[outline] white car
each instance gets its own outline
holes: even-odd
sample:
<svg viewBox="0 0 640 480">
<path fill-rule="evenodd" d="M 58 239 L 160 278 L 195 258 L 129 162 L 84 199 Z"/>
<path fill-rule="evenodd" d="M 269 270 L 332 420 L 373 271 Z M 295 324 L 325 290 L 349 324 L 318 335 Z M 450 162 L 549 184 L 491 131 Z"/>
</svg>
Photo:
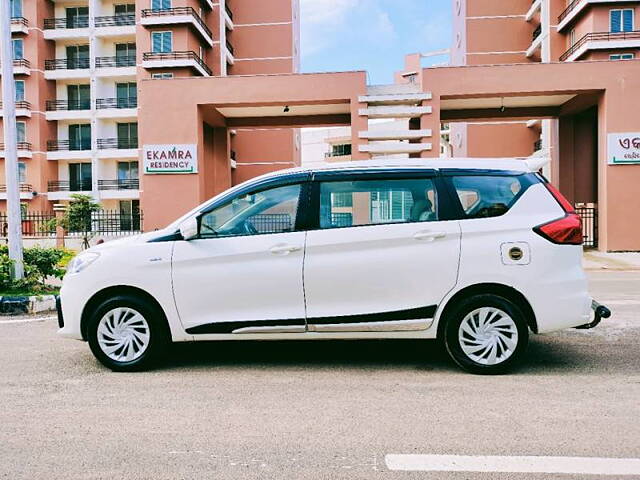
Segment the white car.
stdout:
<svg viewBox="0 0 640 480">
<path fill-rule="evenodd" d="M 529 335 L 576 327 L 590 328 L 611 312 L 591 300 L 581 263 L 582 221 L 565 198 L 524 160 L 458 160 L 370 161 L 335 165 L 320 169 L 293 169 L 260 176 L 220 194 L 162 230 L 99 245 L 80 253 L 68 267 L 59 299 L 60 335 L 87 341 L 99 362 L 116 371 L 142 370 L 161 358 L 170 342 L 225 340 L 340 339 L 441 339 L 456 364 L 473 373 L 501 373 L 514 365 L 524 355 Z"/>
</svg>

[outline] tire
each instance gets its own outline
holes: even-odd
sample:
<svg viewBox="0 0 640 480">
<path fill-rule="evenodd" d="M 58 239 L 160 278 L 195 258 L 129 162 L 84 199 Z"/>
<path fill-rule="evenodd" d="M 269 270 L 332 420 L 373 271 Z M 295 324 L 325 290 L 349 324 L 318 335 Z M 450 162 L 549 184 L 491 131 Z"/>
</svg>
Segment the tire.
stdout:
<svg viewBox="0 0 640 480">
<path fill-rule="evenodd" d="M 447 351 L 456 364 L 466 371 L 476 374 L 502 374 L 512 369 L 522 358 L 528 345 L 529 333 L 526 317 L 517 305 L 504 297 L 490 294 L 473 295 L 463 300 L 448 313 L 444 330 L 444 343 Z"/>
<path fill-rule="evenodd" d="M 120 295 L 106 300 L 97 307 L 89 319 L 87 333 L 89 345 L 92 352 L 99 362 L 113 371 L 124 372 L 145 370 L 156 364 L 166 350 L 170 340 L 170 335 L 163 312 L 158 307 L 147 300 L 128 295 Z"/>
</svg>

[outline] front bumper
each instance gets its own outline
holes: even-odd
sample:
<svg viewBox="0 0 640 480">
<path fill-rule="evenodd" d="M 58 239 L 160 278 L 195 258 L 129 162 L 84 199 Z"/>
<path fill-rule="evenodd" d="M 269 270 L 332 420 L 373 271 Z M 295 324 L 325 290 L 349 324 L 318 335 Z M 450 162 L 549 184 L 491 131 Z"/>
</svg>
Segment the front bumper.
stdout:
<svg viewBox="0 0 640 480">
<path fill-rule="evenodd" d="M 608 318 L 611 316 L 611 312 L 609 308 L 597 302 L 596 300 L 592 299 L 591 308 L 594 313 L 594 319 L 589 323 L 585 324 L 575 327 L 577 329 L 590 329 L 595 327 L 602 321 L 600 320 Z"/>
</svg>

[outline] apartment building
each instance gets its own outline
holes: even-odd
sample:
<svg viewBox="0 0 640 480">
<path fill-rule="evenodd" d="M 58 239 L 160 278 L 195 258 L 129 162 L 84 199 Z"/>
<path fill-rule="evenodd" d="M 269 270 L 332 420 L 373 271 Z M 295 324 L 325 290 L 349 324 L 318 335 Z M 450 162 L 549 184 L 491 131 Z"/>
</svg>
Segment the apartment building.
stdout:
<svg viewBox="0 0 640 480">
<path fill-rule="evenodd" d="M 640 1 L 613 0 L 453 0 L 454 39 L 451 49 L 451 64 L 461 66 L 586 61 L 601 60 L 622 61 L 640 57 Z M 559 137 L 557 120 L 531 118 L 526 120 L 453 123 L 450 138 L 454 156 L 529 156 L 543 151 L 557 156 Z M 575 120 L 575 128 L 584 133 L 584 141 L 588 141 L 589 133 L 596 127 L 596 109 L 590 109 Z M 518 107 L 506 96 L 497 107 L 502 108 Z M 594 163 L 597 147 L 593 144 L 586 148 Z"/>
<path fill-rule="evenodd" d="M 141 171 L 139 164 L 139 112 L 146 106 L 138 103 L 139 83 L 146 78 L 159 81 L 172 78 L 294 73 L 299 70 L 299 0 L 271 0 L 267 2 L 242 0 L 11 0 L 14 79 L 16 87 L 19 170 L 23 208 L 36 211 L 50 211 L 53 203 L 65 203 L 77 192 L 90 193 L 107 209 L 130 213 L 140 209 Z M 234 182 L 239 182 L 263 172 L 299 164 L 299 139 L 297 129 L 238 128 L 229 130 L 227 167 Z M 5 211 L 4 162 L 0 157 L 0 212 Z M 166 111 L 166 120 L 180 130 L 181 122 L 171 118 L 171 111 Z"/>
</svg>

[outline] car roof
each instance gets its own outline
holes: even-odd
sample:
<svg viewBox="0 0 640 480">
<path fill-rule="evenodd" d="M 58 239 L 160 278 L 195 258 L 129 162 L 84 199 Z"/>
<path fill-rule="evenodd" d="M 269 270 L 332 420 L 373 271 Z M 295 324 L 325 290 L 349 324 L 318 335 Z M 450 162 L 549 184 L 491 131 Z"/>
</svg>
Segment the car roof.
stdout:
<svg viewBox="0 0 640 480">
<path fill-rule="evenodd" d="M 525 158 L 435 158 L 431 159 L 421 158 L 414 159 L 380 158 L 372 160 L 326 163 L 321 165 L 305 166 L 281 170 L 269 173 L 257 178 L 269 178 L 298 173 L 333 172 L 342 171 L 347 172 L 356 170 L 360 171 L 364 169 L 378 170 L 421 169 L 439 170 L 446 169 L 517 171 L 515 172 L 534 172 L 539 170 L 544 164 L 548 163 L 549 159 L 540 157 L 529 157 Z"/>
</svg>

